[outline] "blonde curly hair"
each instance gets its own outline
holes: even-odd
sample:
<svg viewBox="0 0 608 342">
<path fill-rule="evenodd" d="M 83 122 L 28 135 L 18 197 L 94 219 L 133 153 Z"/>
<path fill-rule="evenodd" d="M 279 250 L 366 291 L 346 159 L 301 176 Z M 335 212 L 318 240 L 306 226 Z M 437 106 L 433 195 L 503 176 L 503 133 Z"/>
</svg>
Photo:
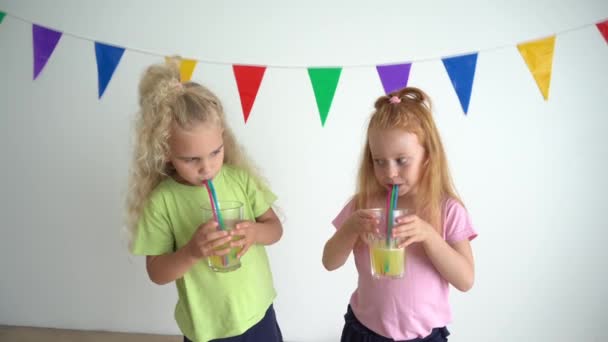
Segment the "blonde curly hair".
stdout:
<svg viewBox="0 0 608 342">
<path fill-rule="evenodd" d="M 241 146 L 237 142 L 233 133 L 225 121 L 225 116 L 221 102 L 209 89 L 195 82 L 180 83 L 179 58 L 168 58 L 165 64 L 152 65 L 145 70 L 139 85 L 139 99 L 140 109 L 136 115 L 135 128 L 135 138 L 132 164 L 129 177 L 129 191 L 127 197 L 127 226 L 131 235 L 135 232 L 138 221 L 149 196 L 157 185 L 164 179 L 173 175 L 174 170 L 168 162 L 170 133 L 173 123 L 185 129 L 199 123 L 209 123 L 216 124 L 223 129 L 224 151 L 224 163 L 237 167 L 247 172 L 262 186 L 266 186 L 266 181 L 261 177 Z"/>
</svg>

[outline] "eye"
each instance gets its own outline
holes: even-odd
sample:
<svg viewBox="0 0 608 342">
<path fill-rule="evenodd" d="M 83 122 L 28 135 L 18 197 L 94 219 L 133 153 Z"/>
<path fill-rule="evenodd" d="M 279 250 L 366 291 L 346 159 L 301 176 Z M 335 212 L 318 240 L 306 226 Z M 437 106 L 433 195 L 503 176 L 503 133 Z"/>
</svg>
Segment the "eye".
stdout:
<svg viewBox="0 0 608 342">
<path fill-rule="evenodd" d="M 211 156 L 214 157 L 218 155 L 222 150 L 223 146 L 219 148 L 211 153 Z"/>
<path fill-rule="evenodd" d="M 378 166 L 384 166 L 386 162 L 385 160 L 379 159 L 374 159 L 373 162 Z"/>
<path fill-rule="evenodd" d="M 408 164 L 409 160 L 408 158 L 402 157 L 403 158 L 398 158 L 397 160 L 397 164 L 400 165 L 404 165 Z"/>
<path fill-rule="evenodd" d="M 194 158 L 187 158 L 183 160 L 187 163 L 195 163 L 199 161 L 201 159 L 197 157 L 192 157 Z"/>
</svg>

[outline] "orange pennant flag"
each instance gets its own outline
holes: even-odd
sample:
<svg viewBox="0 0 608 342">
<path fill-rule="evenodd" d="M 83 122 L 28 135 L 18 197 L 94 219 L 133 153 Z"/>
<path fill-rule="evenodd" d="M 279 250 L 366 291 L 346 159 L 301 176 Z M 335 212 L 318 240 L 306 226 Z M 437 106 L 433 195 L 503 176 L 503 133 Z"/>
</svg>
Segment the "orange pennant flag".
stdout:
<svg viewBox="0 0 608 342">
<path fill-rule="evenodd" d="M 549 95 L 549 91 L 552 69 L 552 64 L 554 52 L 555 40 L 555 35 L 550 37 L 529 42 L 523 43 L 517 45 L 519 51 L 527 65 L 535 80 L 545 100 L 547 100 Z"/>
<path fill-rule="evenodd" d="M 191 78 L 195 67 L 196 67 L 197 62 L 196 60 L 188 59 L 179 59 L 180 75 L 180 80 L 182 83 L 190 81 Z M 165 61 L 169 62 L 172 57 L 165 57 Z"/>
</svg>

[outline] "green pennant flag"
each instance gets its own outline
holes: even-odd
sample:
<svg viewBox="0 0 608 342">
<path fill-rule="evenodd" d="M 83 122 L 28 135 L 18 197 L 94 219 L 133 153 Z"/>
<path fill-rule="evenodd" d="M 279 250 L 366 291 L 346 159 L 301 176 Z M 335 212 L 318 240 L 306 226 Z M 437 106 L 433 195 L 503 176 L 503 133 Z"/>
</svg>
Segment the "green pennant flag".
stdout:
<svg viewBox="0 0 608 342">
<path fill-rule="evenodd" d="M 323 127 L 325 124 L 337 86 L 342 68 L 307 68 L 312 85 Z"/>
<path fill-rule="evenodd" d="M 5 12 L 0 11 L 0 22 L 1 24 L 6 14 Z"/>
</svg>

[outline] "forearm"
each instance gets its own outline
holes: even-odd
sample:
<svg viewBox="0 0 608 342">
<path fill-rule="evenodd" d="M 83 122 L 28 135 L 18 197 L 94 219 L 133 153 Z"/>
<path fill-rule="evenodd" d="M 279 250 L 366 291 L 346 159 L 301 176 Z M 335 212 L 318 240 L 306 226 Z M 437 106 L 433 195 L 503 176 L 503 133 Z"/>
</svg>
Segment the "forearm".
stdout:
<svg viewBox="0 0 608 342">
<path fill-rule="evenodd" d="M 473 261 L 468 259 L 462 254 L 457 251 L 438 235 L 434 235 L 432 239 L 423 245 L 426 253 L 434 266 L 444 279 L 461 291 L 466 292 L 473 286 L 474 280 L 474 268 Z"/>
<path fill-rule="evenodd" d="M 324 248 L 322 262 L 325 267 L 329 272 L 343 266 L 354 247 L 354 246 L 358 239 L 358 235 L 342 228 L 337 230 L 332 237 L 327 242 Z"/>
<path fill-rule="evenodd" d="M 283 231 L 282 225 L 278 219 L 274 220 L 269 220 L 262 222 L 257 222 L 256 227 L 255 240 L 257 244 L 266 245 L 270 245 L 276 243 L 282 237 Z"/>
<path fill-rule="evenodd" d="M 146 261 L 147 265 L 147 271 L 150 278 L 154 283 L 161 285 L 167 284 L 180 278 L 199 260 L 191 256 L 188 252 L 186 247 L 182 247 L 182 248 L 172 253 L 156 256 L 148 256 Z"/>
</svg>

